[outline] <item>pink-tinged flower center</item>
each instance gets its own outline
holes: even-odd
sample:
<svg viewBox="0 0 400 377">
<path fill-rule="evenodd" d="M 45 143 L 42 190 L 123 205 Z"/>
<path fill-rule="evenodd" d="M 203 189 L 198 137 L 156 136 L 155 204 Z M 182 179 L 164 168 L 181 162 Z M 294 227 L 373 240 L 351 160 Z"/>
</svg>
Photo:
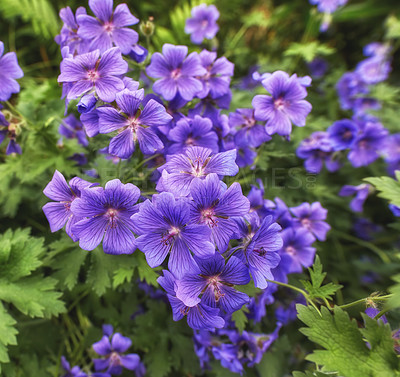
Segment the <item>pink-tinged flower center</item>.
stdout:
<svg viewBox="0 0 400 377">
<path fill-rule="evenodd" d="M 134 131 L 136 131 L 140 125 L 140 123 L 137 118 L 133 117 L 129 117 L 131 118 L 128 118 L 128 127 L 132 129 Z"/>
<path fill-rule="evenodd" d="M 366 140 L 362 140 L 358 142 L 358 144 L 359 148 L 364 149 L 366 149 L 368 145 L 368 142 Z"/>
<path fill-rule="evenodd" d="M 179 68 L 174 69 L 171 73 L 171 78 L 176 80 L 177 79 L 180 77 L 181 77 L 181 69 Z"/>
<path fill-rule="evenodd" d="M 202 222 L 206 224 L 211 228 L 218 226 L 218 220 L 215 215 L 214 209 L 210 208 L 209 208 L 201 211 L 201 214 Z"/>
<path fill-rule="evenodd" d="M 185 143 L 187 145 L 193 146 L 195 143 L 195 139 L 191 137 L 188 137 Z"/>
<path fill-rule="evenodd" d="M 119 211 L 113 208 L 109 208 L 106 212 L 105 215 L 108 217 L 111 228 L 113 228 L 117 226 L 117 225 L 118 216 L 117 218 L 118 212 Z"/>
<path fill-rule="evenodd" d="M 302 226 L 308 229 L 311 227 L 311 223 L 310 219 L 307 218 L 303 218 L 301 221 Z"/>
<path fill-rule="evenodd" d="M 112 33 L 114 29 L 114 25 L 110 22 L 105 22 L 103 26 L 104 30 L 108 33 L 110 34 Z"/>
<path fill-rule="evenodd" d="M 206 174 L 204 174 L 204 169 L 208 162 L 208 158 L 203 164 L 203 161 L 201 157 L 197 157 L 194 161 L 190 161 L 190 162 L 192 166 L 192 171 L 190 174 L 196 177 L 202 177 Z"/>
<path fill-rule="evenodd" d="M 92 69 L 88 71 L 87 72 L 87 77 L 89 81 L 90 79 L 90 81 L 94 82 L 100 78 L 100 76 L 97 70 L 96 69 Z"/>
<path fill-rule="evenodd" d="M 285 250 L 288 254 L 293 256 L 294 255 L 296 254 L 296 249 L 292 246 L 287 246 L 285 249 Z"/>
<path fill-rule="evenodd" d="M 209 23 L 207 19 L 204 19 L 203 21 L 202 19 L 201 26 L 204 30 L 208 25 Z"/>
<path fill-rule="evenodd" d="M 69 212 L 70 210 L 72 201 L 67 201 L 69 202 L 64 202 L 64 206 L 66 211 Z"/>
<path fill-rule="evenodd" d="M 208 278 L 208 282 L 210 286 L 211 285 L 214 291 L 214 296 L 216 301 L 218 302 L 220 299 L 220 298 L 225 296 L 225 294 L 221 292 L 219 285 L 220 285 L 220 281 L 218 275 L 216 276 L 211 276 Z"/>
<path fill-rule="evenodd" d="M 167 246 L 172 246 L 176 238 L 180 233 L 181 231 L 179 228 L 175 227 L 171 227 L 171 228 L 168 233 L 163 234 L 162 239 L 162 243 Z"/>
<path fill-rule="evenodd" d="M 254 118 L 250 118 L 244 117 L 245 123 L 244 122 L 244 127 L 248 128 L 252 128 L 255 124 L 256 122 Z"/>
<path fill-rule="evenodd" d="M 274 105 L 275 109 L 279 110 L 283 110 L 284 109 L 286 104 L 283 98 L 281 97 L 280 97 L 275 100 L 274 101 Z"/>
<path fill-rule="evenodd" d="M 112 366 L 117 366 L 122 365 L 120 357 L 120 355 L 116 352 L 115 351 L 111 353 L 109 359 L 109 365 Z"/>
<path fill-rule="evenodd" d="M 267 253 L 267 249 L 266 251 L 262 246 L 260 249 L 255 249 L 253 250 L 259 254 L 259 255 L 263 257 Z"/>
<path fill-rule="evenodd" d="M 352 132 L 350 130 L 346 130 L 348 131 L 345 131 L 343 135 L 343 139 L 347 140 L 351 138 L 352 136 Z"/>
</svg>

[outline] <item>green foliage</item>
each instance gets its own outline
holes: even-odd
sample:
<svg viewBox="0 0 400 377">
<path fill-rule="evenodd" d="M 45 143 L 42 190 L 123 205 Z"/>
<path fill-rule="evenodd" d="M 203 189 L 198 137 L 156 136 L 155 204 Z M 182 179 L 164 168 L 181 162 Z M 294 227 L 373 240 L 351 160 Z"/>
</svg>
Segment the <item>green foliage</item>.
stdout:
<svg viewBox="0 0 400 377">
<path fill-rule="evenodd" d="M 388 302 L 387 303 L 388 307 L 392 308 L 399 308 L 400 306 L 400 274 L 395 275 L 391 278 L 397 283 L 395 284 L 389 288 L 389 291 L 393 296 L 389 298 Z"/>
<path fill-rule="evenodd" d="M 249 313 L 248 307 L 244 306 L 239 310 L 237 311 L 232 314 L 232 320 L 234 321 L 235 325 L 235 327 L 240 331 L 238 332 L 243 332 L 243 331 L 245 328 L 248 321 L 246 314 L 247 313 Z"/>
<path fill-rule="evenodd" d="M 289 47 L 284 53 L 285 56 L 299 56 L 303 58 L 307 63 L 311 62 L 316 56 L 323 55 L 330 55 L 334 53 L 335 49 L 329 46 L 322 44 L 317 41 L 311 41 L 313 42 L 301 43 L 292 43 Z"/>
<path fill-rule="evenodd" d="M 14 326 L 16 322 L 7 312 L 2 304 L 0 302 L 0 373 L 1 371 L 1 363 L 9 363 L 9 358 L 7 350 L 7 345 L 16 345 L 17 343 L 16 334 L 17 336 L 18 332 Z"/>
<path fill-rule="evenodd" d="M 378 196 L 388 200 L 391 203 L 397 206 L 400 206 L 400 184 L 399 180 L 400 176 L 400 171 L 396 171 L 396 180 L 390 177 L 375 177 L 365 178 L 364 180 L 373 185 L 379 192 Z"/>
<path fill-rule="evenodd" d="M 333 313 L 323 306 L 319 314 L 315 308 L 301 305 L 297 305 L 298 316 L 301 321 L 309 327 L 299 330 L 312 341 L 326 349 L 324 350 L 315 350 L 307 359 L 323 366 L 325 371 L 337 372 L 347 377 L 371 377 L 400 376 L 400 363 L 394 352 L 390 326 L 363 315 L 365 323 L 365 329 L 360 329 L 354 319 L 350 319 L 348 313 L 336 306 Z M 367 348 L 366 341 L 370 344 L 371 348 Z"/>
</svg>

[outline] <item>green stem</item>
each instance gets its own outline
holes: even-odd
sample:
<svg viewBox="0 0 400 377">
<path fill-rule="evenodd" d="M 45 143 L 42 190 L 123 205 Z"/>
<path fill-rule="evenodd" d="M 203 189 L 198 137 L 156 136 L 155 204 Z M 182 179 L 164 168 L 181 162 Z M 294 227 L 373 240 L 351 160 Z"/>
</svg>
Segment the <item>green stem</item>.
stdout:
<svg viewBox="0 0 400 377">
<path fill-rule="evenodd" d="M 355 306 L 359 304 L 364 303 L 365 304 L 368 300 L 375 301 L 384 301 L 391 297 L 392 296 L 390 293 L 389 295 L 373 297 L 373 295 L 371 298 L 371 296 L 361 299 L 355 301 L 347 304 L 337 306 L 343 309 L 346 309 L 350 307 Z"/>
<path fill-rule="evenodd" d="M 377 319 L 381 318 L 384 314 L 390 310 L 390 308 L 385 308 L 387 309 L 384 309 L 377 314 L 374 318 L 374 319 L 378 320 Z"/>
</svg>

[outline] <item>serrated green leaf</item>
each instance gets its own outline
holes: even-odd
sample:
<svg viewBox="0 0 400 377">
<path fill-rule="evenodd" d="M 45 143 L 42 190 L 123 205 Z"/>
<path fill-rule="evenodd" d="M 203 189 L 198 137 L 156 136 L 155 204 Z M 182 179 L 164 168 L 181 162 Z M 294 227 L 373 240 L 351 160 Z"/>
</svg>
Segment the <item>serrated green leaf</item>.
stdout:
<svg viewBox="0 0 400 377">
<path fill-rule="evenodd" d="M 5 363 L 9 362 L 9 359 L 7 349 L 7 345 L 16 345 L 17 343 L 16 336 L 18 333 L 17 329 L 13 326 L 17 323 L 7 312 L 0 302 L 0 363 Z M 1 370 L 1 364 L 0 366 L 0 372 Z"/>
<path fill-rule="evenodd" d="M 248 313 L 249 311 L 247 307 L 245 306 L 244 306 L 239 310 L 237 311 L 232 314 L 232 320 L 234 321 L 236 328 L 240 331 L 238 332 L 243 332 L 243 331 L 245 328 L 248 321 L 248 319 L 245 313 Z"/>
<path fill-rule="evenodd" d="M 395 284 L 389 288 L 389 291 L 393 296 L 389 298 L 387 302 L 387 306 L 390 308 L 399 308 L 400 306 L 400 274 L 396 275 L 391 278 L 397 283 Z"/>
<path fill-rule="evenodd" d="M 378 196 L 383 198 L 389 200 L 389 202 L 397 206 L 400 206 L 400 183 L 392 178 L 384 176 L 382 177 L 373 177 L 365 178 L 364 180 L 372 184 L 379 192 Z"/>
<path fill-rule="evenodd" d="M 335 49 L 324 44 L 320 44 L 320 43 L 316 41 L 304 43 L 299 43 L 295 42 L 291 44 L 287 50 L 284 53 L 285 56 L 301 56 L 306 62 L 310 62 L 318 55 L 329 55 L 335 52 Z"/>
</svg>

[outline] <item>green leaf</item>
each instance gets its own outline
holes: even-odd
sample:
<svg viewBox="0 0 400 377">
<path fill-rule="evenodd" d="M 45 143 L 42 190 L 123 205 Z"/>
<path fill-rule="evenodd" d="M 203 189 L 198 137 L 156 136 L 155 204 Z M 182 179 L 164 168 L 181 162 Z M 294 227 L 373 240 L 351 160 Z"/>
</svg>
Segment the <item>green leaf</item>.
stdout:
<svg viewBox="0 0 400 377">
<path fill-rule="evenodd" d="M 400 274 L 396 275 L 391 278 L 396 282 L 396 284 L 390 287 L 389 291 L 393 296 L 388 299 L 387 303 L 388 307 L 393 309 L 394 308 L 399 308 L 400 306 Z"/>
<path fill-rule="evenodd" d="M 329 55 L 334 53 L 335 49 L 324 44 L 320 44 L 320 43 L 316 41 L 304 43 L 298 43 L 296 42 L 292 43 L 289 47 L 284 53 L 285 56 L 299 56 L 303 58 L 306 62 L 310 62 L 318 55 Z"/>
<path fill-rule="evenodd" d="M 9 362 L 9 359 L 7 351 L 7 345 L 16 345 L 17 343 L 16 336 L 18 332 L 14 326 L 16 322 L 7 312 L 0 302 L 0 363 L 6 363 Z M 0 372 L 1 370 L 1 364 L 0 365 Z"/>
<path fill-rule="evenodd" d="M 247 307 L 245 306 L 244 306 L 239 310 L 237 311 L 232 314 L 232 319 L 235 323 L 236 328 L 241 332 L 244 330 L 248 321 L 247 317 L 245 313 L 248 313 L 249 311 Z"/>
<path fill-rule="evenodd" d="M 324 371 L 337 372 L 347 377 L 373 377 L 400 376 L 399 362 L 394 352 L 389 324 L 384 325 L 381 321 L 366 321 L 366 328 L 360 330 L 357 323 L 354 319 L 350 319 L 347 313 L 339 307 L 335 307 L 333 314 L 325 307 L 321 307 L 321 314 L 312 306 L 297 305 L 298 318 L 309 327 L 299 330 L 312 341 L 326 349 L 324 350 L 316 350 L 306 358 L 318 365 L 324 366 Z M 363 337 L 370 343 L 372 349 L 369 349 Z"/>
<path fill-rule="evenodd" d="M 377 195 L 383 198 L 389 200 L 389 202 L 397 206 L 400 206 L 400 183 L 397 179 L 397 181 L 390 177 L 382 176 L 384 177 L 373 177 L 365 178 L 364 181 L 371 183 L 380 193 Z M 398 174 L 400 172 L 397 172 L 397 176 Z"/>
</svg>

